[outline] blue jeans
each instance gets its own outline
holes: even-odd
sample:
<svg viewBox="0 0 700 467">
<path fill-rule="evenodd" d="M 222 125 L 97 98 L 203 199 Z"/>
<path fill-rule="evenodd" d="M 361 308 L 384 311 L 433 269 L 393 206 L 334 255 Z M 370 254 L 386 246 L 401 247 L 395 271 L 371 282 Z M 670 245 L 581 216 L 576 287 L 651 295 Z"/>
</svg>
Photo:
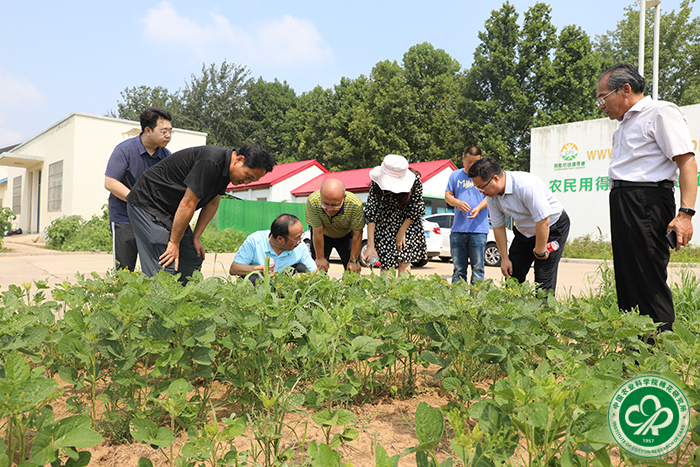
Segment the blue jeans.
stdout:
<svg viewBox="0 0 700 467">
<path fill-rule="evenodd" d="M 487 239 L 487 233 L 473 233 L 451 232 L 450 237 L 450 247 L 454 269 L 452 279 L 452 283 L 464 280 L 466 281 L 469 263 L 471 263 L 472 271 L 470 283 L 473 285 L 476 281 L 483 281 L 485 277 L 484 266 L 484 256 Z"/>
</svg>

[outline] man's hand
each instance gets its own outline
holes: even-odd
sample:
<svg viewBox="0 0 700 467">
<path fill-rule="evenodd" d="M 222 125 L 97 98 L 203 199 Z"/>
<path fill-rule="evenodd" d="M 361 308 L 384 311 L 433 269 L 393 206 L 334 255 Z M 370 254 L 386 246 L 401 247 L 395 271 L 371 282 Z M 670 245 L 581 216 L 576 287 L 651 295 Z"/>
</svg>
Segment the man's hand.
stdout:
<svg viewBox="0 0 700 467">
<path fill-rule="evenodd" d="M 178 272 L 179 266 L 179 245 L 169 241 L 166 250 L 159 258 L 159 264 L 164 268 L 168 266 L 172 263 L 174 263 L 174 270 Z"/>
<path fill-rule="evenodd" d="M 323 270 L 328 273 L 329 267 L 330 265 L 328 260 L 324 257 L 317 257 L 315 261 L 318 268 L 319 269 Z"/>
<path fill-rule="evenodd" d="M 667 232 L 674 230 L 677 236 L 677 240 L 676 251 L 680 251 L 681 246 L 687 245 L 690 241 L 692 239 L 693 233 L 692 217 L 685 213 L 679 212 L 677 216 L 670 222 L 667 228 Z"/>
<path fill-rule="evenodd" d="M 470 205 L 465 201 L 460 200 L 456 200 L 456 204 L 454 206 L 464 213 L 468 213 L 472 209 Z"/>
<path fill-rule="evenodd" d="M 205 250 L 201 242 L 201 238 L 194 238 L 194 236 L 192 240 L 193 245 L 198 257 L 202 256 L 201 257 L 203 261 L 205 258 Z"/>
<path fill-rule="evenodd" d="M 501 261 L 501 266 L 500 266 L 503 276 L 508 277 L 512 276 L 513 268 L 512 263 L 509 259 L 503 258 L 503 255 Z"/>
<path fill-rule="evenodd" d="M 467 217 L 468 219 L 472 219 L 476 218 L 481 210 L 482 209 L 478 206 L 471 210 Z"/>
<path fill-rule="evenodd" d="M 360 264 L 352 261 L 350 261 L 347 266 L 347 270 L 349 270 L 358 273 L 358 274 L 361 273 L 361 268 Z"/>
</svg>

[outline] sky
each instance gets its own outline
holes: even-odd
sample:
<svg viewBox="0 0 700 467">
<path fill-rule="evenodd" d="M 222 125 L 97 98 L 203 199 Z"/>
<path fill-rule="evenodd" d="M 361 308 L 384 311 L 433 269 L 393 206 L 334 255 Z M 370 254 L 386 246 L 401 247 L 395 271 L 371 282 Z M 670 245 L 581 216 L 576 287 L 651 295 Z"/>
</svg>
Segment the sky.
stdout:
<svg viewBox="0 0 700 467">
<path fill-rule="evenodd" d="M 425 42 L 445 51 L 465 69 L 469 68 L 486 21 L 504 2 L 489 0 L 440 0 L 434 3 L 410 0 L 356 0 L 352 2 L 261 0 L 257 1 L 211 0 L 204 2 L 170 0 L 70 1 L 40 0 L 29 2 L 0 0 L 0 148 L 30 139 L 74 112 L 103 115 L 116 110 L 123 89 L 138 86 L 162 86 L 173 92 L 184 87 L 193 75 L 200 76 L 203 65 L 220 64 L 225 60 L 247 68 L 251 78 L 285 81 L 299 94 L 317 87 L 330 88 L 342 79 L 369 75 L 374 65 L 385 60 L 400 62 L 410 47 Z M 592 38 L 614 29 L 633 0 L 550 0 L 552 22 L 559 32 L 566 25 L 577 24 Z M 521 18 L 536 0 L 510 0 Z M 678 10 L 681 0 L 662 0 L 662 11 Z"/>
</svg>

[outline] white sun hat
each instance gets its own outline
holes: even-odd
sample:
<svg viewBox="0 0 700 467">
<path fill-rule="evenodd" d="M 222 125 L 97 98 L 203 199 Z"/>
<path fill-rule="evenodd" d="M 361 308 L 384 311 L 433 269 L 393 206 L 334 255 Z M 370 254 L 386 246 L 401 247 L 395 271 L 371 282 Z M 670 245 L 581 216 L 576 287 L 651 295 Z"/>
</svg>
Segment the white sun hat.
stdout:
<svg viewBox="0 0 700 467">
<path fill-rule="evenodd" d="M 369 174 L 371 179 L 378 184 L 381 189 L 396 193 L 410 192 L 416 177 L 414 173 L 408 169 L 408 161 L 403 156 L 392 154 L 385 156 L 381 165 L 370 170 Z"/>
</svg>

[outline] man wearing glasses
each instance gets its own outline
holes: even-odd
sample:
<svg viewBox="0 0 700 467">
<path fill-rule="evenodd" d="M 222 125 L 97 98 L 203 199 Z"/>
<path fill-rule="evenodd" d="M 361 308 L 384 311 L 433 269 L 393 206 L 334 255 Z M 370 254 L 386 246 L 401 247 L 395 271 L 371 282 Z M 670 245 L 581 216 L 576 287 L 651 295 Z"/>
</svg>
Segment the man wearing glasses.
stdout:
<svg viewBox="0 0 700 467">
<path fill-rule="evenodd" d="M 171 154 L 166 147 L 172 138 L 171 112 L 155 107 L 149 107 L 140 114 L 140 122 L 142 130 L 139 136 L 124 141 L 117 145 L 109 159 L 105 175 L 105 187 L 110 193 L 108 202 L 109 214 L 113 237 L 113 248 L 114 268 L 134 271 L 138 251 L 131 223 L 128 216 L 126 198 L 136 181 L 146 170 Z"/>
<path fill-rule="evenodd" d="M 200 270 L 206 252 L 201 242 L 201 235 L 218 210 L 221 198 L 230 182 L 235 185 L 248 184 L 261 178 L 273 169 L 274 160 L 268 152 L 258 146 L 243 146 L 237 150 L 209 145 L 184 149 L 175 153 L 146 171 L 137 181 L 127 197 L 127 208 L 137 242 L 142 270 L 150 278 L 162 269 L 173 275 L 180 274 L 179 280 L 184 284 L 195 270 Z M 200 210 L 194 230 L 189 226 L 196 210 Z"/>
<path fill-rule="evenodd" d="M 596 105 L 612 120 L 621 122 L 613 137 L 613 151 L 608 173 L 610 180 L 610 218 L 615 277 L 619 308 L 626 311 L 638 306 L 640 314 L 650 316 L 659 326 L 660 331 L 671 330 L 675 317 L 671 291 L 667 283 L 667 267 L 670 255 L 666 233 L 675 232 L 677 251 L 691 240 L 693 233 L 692 219 L 697 193 L 697 164 L 685 115 L 675 104 L 644 97 L 645 80 L 631 65 L 617 64 L 604 72 L 598 80 Z M 677 179 L 680 187 L 680 208 L 676 210 L 674 188 Z"/>
<path fill-rule="evenodd" d="M 334 247 L 341 259 L 344 269 L 351 270 L 360 273 L 361 269 L 359 262 L 362 244 L 362 233 L 365 223 L 364 213 L 361 201 L 355 194 L 346 192 L 343 184 L 340 180 L 331 178 L 324 181 L 320 189 L 312 193 L 308 198 L 306 204 L 306 221 L 311 229 L 311 255 L 319 269 L 329 272 L 329 265 L 328 259 Z M 317 253 L 323 251 L 323 256 Z"/>
<path fill-rule="evenodd" d="M 558 267 L 564 246 L 568 237 L 570 226 L 569 218 L 562 205 L 539 177 L 526 172 L 503 171 L 495 159 L 485 158 L 475 162 L 470 168 L 468 174 L 476 188 L 486 196 L 489 213 L 496 241 L 501 257 L 501 270 L 504 276 L 516 278 L 520 283 L 524 282 L 534 261 L 535 281 L 541 289 L 556 291 Z M 514 227 L 514 238 L 508 251 L 505 228 L 507 215 L 513 219 Z M 552 242 L 558 242 L 558 248 L 553 248 Z"/>
<path fill-rule="evenodd" d="M 301 273 L 317 270 L 316 264 L 311 257 L 307 247 L 302 243 L 303 225 L 297 217 L 291 214 L 282 214 L 273 221 L 269 230 L 258 231 L 249 235 L 239 249 L 229 269 L 230 274 L 244 277 L 252 273 L 248 278 L 254 283 L 260 279 L 265 268 L 266 257 L 270 258 L 270 268 L 275 272 L 282 271 L 286 268 L 294 273 Z"/>
</svg>

